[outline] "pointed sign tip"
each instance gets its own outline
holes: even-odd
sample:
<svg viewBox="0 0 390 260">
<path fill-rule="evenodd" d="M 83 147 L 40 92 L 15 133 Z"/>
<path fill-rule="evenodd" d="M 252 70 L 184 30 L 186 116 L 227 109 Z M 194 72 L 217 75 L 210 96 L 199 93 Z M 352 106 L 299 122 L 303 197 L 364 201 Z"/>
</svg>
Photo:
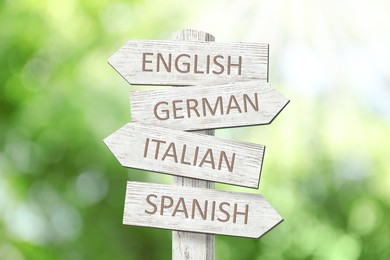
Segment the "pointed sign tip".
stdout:
<svg viewBox="0 0 390 260">
<path fill-rule="evenodd" d="M 290 102 L 290 100 L 286 98 L 285 102 L 281 103 L 279 108 L 278 108 L 279 110 L 270 120 L 267 124 L 272 124 L 273 122 L 286 107 Z"/>
<path fill-rule="evenodd" d="M 279 220 L 276 220 L 275 218 L 276 223 L 270 227 L 265 232 L 261 232 L 256 236 L 252 238 L 256 239 L 259 239 L 266 235 L 267 234 L 275 228 L 285 220 L 278 214 L 279 218 L 280 216 Z"/>
</svg>

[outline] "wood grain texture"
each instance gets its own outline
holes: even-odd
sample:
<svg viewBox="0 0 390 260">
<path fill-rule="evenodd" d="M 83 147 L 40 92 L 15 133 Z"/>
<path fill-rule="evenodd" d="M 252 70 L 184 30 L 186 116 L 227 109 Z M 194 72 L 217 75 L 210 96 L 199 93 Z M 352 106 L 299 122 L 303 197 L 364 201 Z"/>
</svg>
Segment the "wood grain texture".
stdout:
<svg viewBox="0 0 390 260">
<path fill-rule="evenodd" d="M 175 260 L 215 260 L 215 236 L 211 234 L 206 234 L 178 231 L 172 231 L 172 259 Z M 172 39 L 178 41 L 186 41 L 195 42 L 193 41 L 204 42 L 215 41 L 215 37 L 208 33 L 201 31 L 188 29 L 184 29 L 174 33 L 173 32 Z M 194 187 L 210 189 L 214 189 L 214 182 L 207 181 L 183 177 L 173 177 L 173 184 L 175 185 L 187 187 Z M 214 136 L 216 132 L 213 130 L 203 130 L 196 133 Z"/>
<path fill-rule="evenodd" d="M 139 91 L 131 93 L 131 107 L 132 121 L 151 124 L 163 127 L 170 127 L 182 130 L 194 130 L 224 128 L 228 127 L 258 125 L 267 124 L 271 123 L 273 120 L 290 101 L 277 91 L 268 83 L 260 81 L 249 81 L 247 82 L 239 82 L 220 85 L 188 87 L 184 88 L 176 88 L 152 91 Z"/>
<path fill-rule="evenodd" d="M 258 188 L 260 175 L 265 147 L 261 145 L 227 140 L 217 138 L 196 133 L 185 132 L 138 123 L 128 123 L 105 139 L 104 142 L 122 165 L 128 167 L 158 172 L 187 177 L 213 181 L 253 188 Z"/>
<path fill-rule="evenodd" d="M 129 225 L 195 232 L 254 238 L 258 238 L 280 223 L 283 219 L 262 196 L 255 194 L 239 193 L 213 190 L 207 189 L 135 182 L 128 182 L 126 194 L 123 223 Z"/>
<path fill-rule="evenodd" d="M 207 42 L 203 40 L 202 42 L 195 41 L 187 42 L 183 41 L 139 40 L 130 40 L 114 54 L 108 60 L 109 64 L 124 78 L 131 84 L 138 85 L 166 85 L 177 86 L 198 85 L 206 83 L 225 83 L 241 81 L 255 80 L 268 81 L 268 55 L 269 49 L 268 44 L 260 43 L 225 43 Z M 161 56 L 166 63 L 166 68 L 162 62 Z M 241 64 L 237 67 L 233 64 Z M 161 55 L 158 61 L 158 55 Z"/>
</svg>

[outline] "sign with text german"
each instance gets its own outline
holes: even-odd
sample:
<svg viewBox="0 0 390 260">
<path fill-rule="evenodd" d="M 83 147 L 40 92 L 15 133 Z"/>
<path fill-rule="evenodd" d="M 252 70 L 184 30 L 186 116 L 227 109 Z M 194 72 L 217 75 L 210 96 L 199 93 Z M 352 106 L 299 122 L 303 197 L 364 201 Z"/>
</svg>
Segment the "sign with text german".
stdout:
<svg viewBox="0 0 390 260">
<path fill-rule="evenodd" d="M 254 80 L 268 81 L 268 60 L 269 48 L 268 44 L 256 43 L 228 43 L 206 42 L 161 41 L 139 41 L 131 40 L 118 50 L 108 61 L 111 66 L 123 77 L 131 84 L 140 85 L 172 85 L 176 86 L 191 85 L 198 85 L 206 83 L 211 83 L 215 84 L 220 83 Z"/>
<path fill-rule="evenodd" d="M 136 92 L 131 93 L 131 109 L 132 121 L 151 124 L 163 127 L 172 127 L 179 130 L 191 130 L 212 129 L 230 127 L 269 124 L 281 111 L 290 101 L 268 84 L 269 83 L 256 80 L 258 81 L 237 82 L 223 85 L 203 86 L 180 88 L 174 88 L 161 90 Z"/>
<path fill-rule="evenodd" d="M 227 140 L 201 134 L 178 131 L 166 128 L 162 128 L 138 123 L 129 123 L 115 132 L 104 140 L 105 143 L 121 164 L 126 167 L 134 168 L 170 174 L 178 176 L 194 178 L 253 188 L 258 188 L 265 147 L 261 145 Z"/>
<path fill-rule="evenodd" d="M 254 238 L 258 238 L 284 220 L 262 196 L 255 194 L 239 193 L 196 188 L 157 184 L 153 184 L 134 182 L 128 182 L 127 185 L 124 214 L 123 223 L 129 225 L 195 232 Z"/>
</svg>

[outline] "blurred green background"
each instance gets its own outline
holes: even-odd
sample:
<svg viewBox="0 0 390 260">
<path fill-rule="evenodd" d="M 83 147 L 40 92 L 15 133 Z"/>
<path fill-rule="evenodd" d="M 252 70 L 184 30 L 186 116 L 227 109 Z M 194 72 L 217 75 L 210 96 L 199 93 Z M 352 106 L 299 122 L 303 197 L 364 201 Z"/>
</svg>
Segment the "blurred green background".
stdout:
<svg viewBox="0 0 390 260">
<path fill-rule="evenodd" d="M 216 258 L 222 259 L 390 259 L 390 34 L 390 3 L 384 0 L 340 1 L 234 0 L 201 1 L 145 0 L 126 1 L 62 0 L 53 1 L 25 0 L 1 0 L 0 5 L 0 217 L 0 259 L 171 259 L 171 231 L 125 226 L 121 225 L 126 181 L 133 180 L 170 184 L 172 177 L 122 168 L 103 143 L 103 139 L 130 120 L 128 91 L 152 88 L 129 86 L 107 63 L 107 59 L 129 39 L 170 39 L 172 32 L 185 28 L 199 29 L 213 34 L 219 42 L 266 42 L 270 44 L 270 83 L 292 100 L 272 125 L 215 131 L 218 137 L 267 145 L 260 190 L 252 190 L 217 184 L 218 189 L 261 193 L 286 220 L 259 240 L 217 236 L 216 241 Z"/>
</svg>

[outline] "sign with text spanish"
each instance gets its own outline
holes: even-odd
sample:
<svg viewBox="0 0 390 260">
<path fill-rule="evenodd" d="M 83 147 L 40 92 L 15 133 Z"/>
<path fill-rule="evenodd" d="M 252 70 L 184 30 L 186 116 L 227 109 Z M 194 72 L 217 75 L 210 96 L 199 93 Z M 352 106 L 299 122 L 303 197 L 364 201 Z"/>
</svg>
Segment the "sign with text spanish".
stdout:
<svg viewBox="0 0 390 260">
<path fill-rule="evenodd" d="M 184 132 L 137 123 L 129 123 L 118 130 L 104 140 L 105 143 L 121 164 L 123 166 L 133 168 L 165 173 L 178 176 L 194 178 L 218 182 L 253 188 L 258 188 L 265 147 L 261 145 L 227 140 L 201 134 Z"/>
<path fill-rule="evenodd" d="M 133 182 L 127 182 L 125 205 L 123 223 L 129 225 L 195 232 L 254 238 L 258 238 L 283 221 L 282 218 L 262 196 L 255 194 L 239 193 L 197 188 L 168 185 Z"/>
<path fill-rule="evenodd" d="M 255 80 L 268 81 L 268 60 L 269 48 L 268 44 L 256 43 L 228 43 L 206 42 L 159 41 L 137 41 L 131 40 L 118 50 L 108 61 L 111 66 L 123 77 L 131 84 L 138 85 L 170 85 L 174 86 L 197 85 L 208 83 L 218 84 L 241 81 Z"/>
<path fill-rule="evenodd" d="M 175 88 L 153 91 L 135 92 L 131 93 L 131 109 L 132 121 L 151 124 L 164 127 L 172 127 L 179 130 L 195 130 L 254 125 L 269 124 L 281 111 L 290 101 L 268 84 L 269 83 L 256 80 L 258 81 L 237 82 L 223 85 L 203 86 L 180 88 Z"/>
</svg>

